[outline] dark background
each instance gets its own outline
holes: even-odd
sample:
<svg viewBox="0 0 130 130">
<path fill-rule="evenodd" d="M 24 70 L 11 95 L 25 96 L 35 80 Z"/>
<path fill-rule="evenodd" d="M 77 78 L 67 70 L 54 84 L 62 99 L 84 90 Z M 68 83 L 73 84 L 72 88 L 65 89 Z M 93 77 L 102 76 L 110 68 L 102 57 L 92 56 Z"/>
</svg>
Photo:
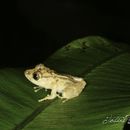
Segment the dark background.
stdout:
<svg viewBox="0 0 130 130">
<path fill-rule="evenodd" d="M 48 57 L 54 52 L 61 47 L 71 41 L 85 36 L 94 35 L 98 35 L 103 36 L 112 40 L 119 42 L 125 42 L 130 43 L 130 24 L 129 7 L 129 3 L 125 3 L 124 1 L 114 1 L 112 2 L 108 1 L 104 1 L 100 2 L 91 0 L 92 1 L 60 0 L 19 0 L 15 1 L 6 1 L 1 4 L 1 29 L 0 34 L 1 32 L 0 45 L 0 67 L 22 67 L 34 65 L 44 61 Z"/>
</svg>

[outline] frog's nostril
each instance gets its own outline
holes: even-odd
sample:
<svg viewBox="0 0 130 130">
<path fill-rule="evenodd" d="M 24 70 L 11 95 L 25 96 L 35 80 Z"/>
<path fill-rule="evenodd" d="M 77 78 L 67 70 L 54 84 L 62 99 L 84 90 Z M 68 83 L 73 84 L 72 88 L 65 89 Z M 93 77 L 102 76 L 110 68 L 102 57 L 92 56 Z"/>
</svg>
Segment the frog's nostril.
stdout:
<svg viewBox="0 0 130 130">
<path fill-rule="evenodd" d="M 29 75 L 30 73 L 30 72 L 26 70 L 24 73 L 25 75 Z"/>
</svg>

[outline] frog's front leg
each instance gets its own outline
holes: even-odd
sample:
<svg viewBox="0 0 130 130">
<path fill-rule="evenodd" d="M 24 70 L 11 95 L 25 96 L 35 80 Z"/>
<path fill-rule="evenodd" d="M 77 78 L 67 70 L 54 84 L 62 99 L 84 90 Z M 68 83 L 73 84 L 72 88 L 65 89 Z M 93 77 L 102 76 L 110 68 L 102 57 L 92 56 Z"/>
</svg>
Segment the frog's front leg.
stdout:
<svg viewBox="0 0 130 130">
<path fill-rule="evenodd" d="M 36 87 L 32 87 L 34 88 L 34 92 L 38 92 L 39 90 L 43 89 L 43 88 L 39 86 L 34 86 Z"/>
<path fill-rule="evenodd" d="M 50 100 L 56 98 L 57 94 L 56 96 L 56 91 L 54 90 L 52 90 L 50 96 L 49 94 L 45 97 L 37 101 L 40 102 L 47 100 Z"/>
</svg>

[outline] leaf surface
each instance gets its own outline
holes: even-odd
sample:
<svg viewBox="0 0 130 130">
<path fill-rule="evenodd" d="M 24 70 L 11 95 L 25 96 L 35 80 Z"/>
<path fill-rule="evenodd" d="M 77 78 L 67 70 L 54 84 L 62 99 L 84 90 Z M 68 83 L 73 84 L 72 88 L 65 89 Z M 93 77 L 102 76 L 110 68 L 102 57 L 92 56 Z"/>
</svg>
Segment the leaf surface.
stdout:
<svg viewBox="0 0 130 130">
<path fill-rule="evenodd" d="M 25 78 L 23 73 L 25 69 L 1 69 L 0 72 L 0 128 L 3 130 L 40 130 L 47 129 L 45 130 L 55 129 L 76 130 L 80 129 L 85 130 L 122 130 L 124 125 L 125 121 L 130 113 L 130 48 L 127 44 L 117 43 L 113 42 L 101 37 L 95 36 L 96 37 L 92 36 L 84 38 L 72 42 L 67 45 L 59 50 L 44 62 L 45 65 L 55 70 L 60 73 L 65 73 L 73 75 L 82 77 L 86 80 L 87 84 L 84 90 L 80 96 L 68 101 L 69 102 L 63 103 L 60 99 L 56 99 L 51 101 L 47 101 L 40 103 L 37 102 L 38 99 L 44 97 L 47 93 L 43 91 L 36 93 L 33 92 L 33 85 Z"/>
</svg>

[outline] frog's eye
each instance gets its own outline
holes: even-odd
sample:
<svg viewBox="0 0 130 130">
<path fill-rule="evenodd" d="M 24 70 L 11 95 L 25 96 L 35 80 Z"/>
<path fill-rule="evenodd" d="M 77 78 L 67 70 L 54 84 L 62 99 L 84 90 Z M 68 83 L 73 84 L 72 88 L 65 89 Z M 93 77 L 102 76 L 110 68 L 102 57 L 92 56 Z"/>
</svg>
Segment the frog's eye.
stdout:
<svg viewBox="0 0 130 130">
<path fill-rule="evenodd" d="M 38 80 L 40 79 L 40 74 L 38 73 L 33 73 L 33 79 Z"/>
</svg>

